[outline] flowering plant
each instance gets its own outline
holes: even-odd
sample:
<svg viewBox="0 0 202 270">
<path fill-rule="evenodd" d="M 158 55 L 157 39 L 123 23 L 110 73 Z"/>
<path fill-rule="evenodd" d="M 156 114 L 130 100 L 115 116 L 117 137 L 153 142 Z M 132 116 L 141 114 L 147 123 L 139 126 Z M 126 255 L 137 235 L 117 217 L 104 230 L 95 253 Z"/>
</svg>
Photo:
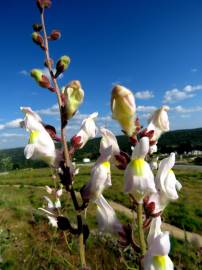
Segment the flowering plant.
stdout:
<svg viewBox="0 0 202 270">
<path fill-rule="evenodd" d="M 90 203 L 96 204 L 96 217 L 100 231 L 115 234 L 119 239 L 119 244 L 123 247 L 131 246 L 135 252 L 139 252 L 140 267 L 146 270 L 167 270 L 174 269 L 173 264 L 168 255 L 170 248 L 169 233 L 161 231 L 161 214 L 169 202 L 177 199 L 181 185 L 172 170 L 175 162 L 175 153 L 171 154 L 160 162 L 156 177 L 149 163 L 149 156 L 157 150 L 157 143 L 162 133 L 169 130 L 168 107 L 163 106 L 154 112 L 150 118 L 148 126 L 144 129 L 140 126 L 136 113 L 135 95 L 130 90 L 123 86 L 117 85 L 112 89 L 111 103 L 112 118 L 118 121 L 123 131 L 129 139 L 133 147 L 132 156 L 125 153 L 120 149 L 115 135 L 109 130 L 103 127 L 99 128 L 96 125 L 97 112 L 92 113 L 82 121 L 80 131 L 71 138 L 71 144 L 68 149 L 65 129 L 69 121 L 74 115 L 84 100 L 84 91 L 79 80 L 71 81 L 61 90 L 56 79 L 67 70 L 70 63 L 70 56 L 62 55 L 55 66 L 49 52 L 49 41 L 59 40 L 61 36 L 60 30 L 54 30 L 47 36 L 44 16 L 46 8 L 51 7 L 51 0 L 36 0 L 41 18 L 41 24 L 33 24 L 32 40 L 45 52 L 45 66 L 49 69 L 50 79 L 39 69 L 33 69 L 30 74 L 40 86 L 48 90 L 56 95 L 60 114 L 61 128 L 61 133 L 59 137 L 54 127 L 43 123 L 42 119 L 30 107 L 20 107 L 25 116 L 21 124 L 30 134 L 29 140 L 24 152 L 27 159 L 39 159 L 44 161 L 55 170 L 55 174 L 60 178 L 60 185 L 54 188 L 46 187 L 46 191 L 49 195 L 43 197 L 46 203 L 44 207 L 39 208 L 47 217 L 51 225 L 61 230 L 69 232 L 78 237 L 81 265 L 82 269 L 88 269 L 85 256 L 85 249 L 86 241 L 90 232 L 83 215 Z M 105 189 L 112 185 L 111 176 L 111 169 L 112 165 L 124 171 L 124 191 L 131 199 L 133 211 L 137 213 L 136 222 L 138 226 L 138 240 L 135 239 L 136 235 L 132 224 L 121 224 L 114 210 L 104 197 L 103 193 Z M 101 137 L 99 157 L 91 169 L 90 178 L 88 182 L 84 184 L 80 191 L 82 203 L 79 202 L 78 197 L 74 189 L 74 179 L 78 171 L 72 161 L 75 152 L 84 147 L 88 140 L 94 138 L 99 133 Z M 64 189 L 70 194 L 77 219 L 77 225 L 72 225 L 68 217 L 64 216 L 62 212 L 61 198 Z M 56 149 L 54 142 L 60 142 L 62 148 Z M 145 234 L 150 226 L 146 245 Z M 49 196 L 50 194 L 54 195 L 54 202 Z"/>
</svg>

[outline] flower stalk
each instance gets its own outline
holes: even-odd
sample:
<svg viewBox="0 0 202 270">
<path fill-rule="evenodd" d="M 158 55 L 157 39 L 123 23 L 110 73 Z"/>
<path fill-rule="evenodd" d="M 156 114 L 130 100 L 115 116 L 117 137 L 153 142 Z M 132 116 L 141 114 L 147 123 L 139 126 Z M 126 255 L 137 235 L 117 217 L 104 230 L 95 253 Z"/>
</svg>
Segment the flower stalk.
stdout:
<svg viewBox="0 0 202 270">
<path fill-rule="evenodd" d="M 65 131 L 65 127 L 63 124 L 62 105 L 62 101 L 59 87 L 57 81 L 57 80 L 54 75 L 51 64 L 51 60 L 49 51 L 48 38 L 46 31 L 44 15 L 44 8 L 41 13 L 41 19 L 43 34 L 44 35 L 45 53 L 47 66 L 50 73 L 57 97 L 60 114 L 61 122 L 61 141 L 63 146 L 64 156 L 65 166 L 70 168 L 71 164 L 70 156 L 69 153 L 66 140 Z M 72 185 L 70 185 L 68 190 L 70 193 L 74 207 L 77 213 L 77 223 L 79 235 L 79 247 L 81 263 L 82 267 L 86 267 L 85 254 L 85 248 L 83 240 L 84 239 L 83 234 L 83 223 L 81 215 L 79 212 L 79 206 L 74 189 Z"/>
<path fill-rule="evenodd" d="M 146 252 L 146 245 L 144 236 L 143 223 L 143 216 L 142 218 L 143 210 L 143 206 L 140 202 L 137 206 L 137 213 L 138 229 L 139 240 L 141 251 L 142 256 L 144 256 Z"/>
</svg>

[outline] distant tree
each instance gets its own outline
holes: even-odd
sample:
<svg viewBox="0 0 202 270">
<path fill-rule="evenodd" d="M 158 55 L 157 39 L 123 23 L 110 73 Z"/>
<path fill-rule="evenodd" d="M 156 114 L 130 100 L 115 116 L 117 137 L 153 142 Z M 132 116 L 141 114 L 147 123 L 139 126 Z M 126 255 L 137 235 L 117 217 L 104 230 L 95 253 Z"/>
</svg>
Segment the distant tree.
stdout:
<svg viewBox="0 0 202 270">
<path fill-rule="evenodd" d="M 4 157 L 6 158 L 2 158 L 0 161 L 0 170 L 3 171 L 8 171 L 12 170 L 13 166 L 12 159 L 9 157 Z"/>
</svg>

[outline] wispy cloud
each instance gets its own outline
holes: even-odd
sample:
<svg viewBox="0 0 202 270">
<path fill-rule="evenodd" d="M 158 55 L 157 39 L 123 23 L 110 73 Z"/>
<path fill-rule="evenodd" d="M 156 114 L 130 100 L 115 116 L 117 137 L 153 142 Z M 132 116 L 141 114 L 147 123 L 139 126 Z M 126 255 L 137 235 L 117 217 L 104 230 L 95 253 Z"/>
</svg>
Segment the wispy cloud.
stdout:
<svg viewBox="0 0 202 270">
<path fill-rule="evenodd" d="M 152 91 L 146 90 L 144 91 L 140 91 L 135 93 L 135 97 L 138 99 L 150 99 L 154 97 L 154 95 Z"/>
<path fill-rule="evenodd" d="M 192 93 L 197 91 L 202 90 L 202 84 L 198 84 L 200 85 L 194 85 L 196 86 L 190 85 L 186 85 L 183 90 L 184 92 L 188 93 Z"/>
<path fill-rule="evenodd" d="M 26 70 L 22 70 L 18 73 L 21 75 L 25 76 L 29 76 L 31 74 Z"/>
<path fill-rule="evenodd" d="M 172 89 L 165 92 L 164 98 L 163 102 L 166 103 L 170 103 L 182 100 L 191 98 L 195 96 L 195 92 L 202 90 L 202 86 L 201 84 L 195 85 L 189 85 L 191 84 L 187 85 L 182 89 L 180 90 L 177 88 Z"/>
<path fill-rule="evenodd" d="M 179 90 L 176 88 L 174 88 L 174 89 L 166 91 L 165 93 L 163 102 L 166 103 L 170 103 L 186 99 L 194 97 L 194 94 L 190 94 L 190 93 Z"/>
<path fill-rule="evenodd" d="M 19 128 L 20 126 L 20 122 L 23 120 L 19 118 L 20 119 L 16 119 L 8 122 L 4 124 L 0 124 L 0 130 L 2 130 L 8 128 Z"/>
<path fill-rule="evenodd" d="M 177 106 L 170 109 L 173 111 L 177 111 L 175 112 L 184 114 L 188 113 L 201 112 L 202 112 L 202 107 L 200 106 L 193 107 L 187 108 L 184 107 L 180 105 Z"/>
<path fill-rule="evenodd" d="M 2 133 L 1 135 L 0 133 L 0 137 L 3 138 L 23 138 L 27 137 L 23 134 L 11 133 Z"/>
<path fill-rule="evenodd" d="M 51 107 L 43 109 L 37 110 L 36 112 L 41 115 L 54 116 L 54 115 L 59 116 L 59 109 L 58 104 L 55 104 L 51 106 Z"/>
<path fill-rule="evenodd" d="M 191 68 L 191 72 L 194 73 L 195 73 L 199 70 L 196 68 Z"/>
<path fill-rule="evenodd" d="M 138 112 L 149 113 L 150 113 L 157 109 L 157 107 L 153 106 L 138 106 L 137 109 Z"/>
</svg>

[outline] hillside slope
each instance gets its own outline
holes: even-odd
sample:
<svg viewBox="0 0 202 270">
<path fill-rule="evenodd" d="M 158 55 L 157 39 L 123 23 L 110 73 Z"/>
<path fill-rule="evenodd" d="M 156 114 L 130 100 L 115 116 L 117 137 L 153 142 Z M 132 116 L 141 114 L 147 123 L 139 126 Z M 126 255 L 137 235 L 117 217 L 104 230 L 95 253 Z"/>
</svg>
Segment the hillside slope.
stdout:
<svg viewBox="0 0 202 270">
<path fill-rule="evenodd" d="M 192 129 L 171 131 L 164 134 L 161 137 L 158 144 L 158 148 L 161 153 L 168 153 L 176 150 L 179 154 L 181 153 L 188 152 L 192 150 L 202 150 L 202 128 L 198 128 L 196 129 Z M 0 150 L 0 171 L 4 171 L 9 170 L 13 168 L 23 168 L 32 167 L 34 168 L 47 166 L 42 162 L 27 160 L 24 158 L 24 154 L 23 152 L 24 148 L 17 148 L 13 149 Z M 94 161 L 99 155 L 99 150 L 100 138 L 96 138 L 89 141 L 84 148 L 76 152 L 75 157 L 77 161 L 81 161 L 85 157 L 87 157 Z M 130 143 L 127 137 L 123 135 L 119 136 L 116 136 L 121 150 L 129 153 L 131 152 Z"/>
</svg>

